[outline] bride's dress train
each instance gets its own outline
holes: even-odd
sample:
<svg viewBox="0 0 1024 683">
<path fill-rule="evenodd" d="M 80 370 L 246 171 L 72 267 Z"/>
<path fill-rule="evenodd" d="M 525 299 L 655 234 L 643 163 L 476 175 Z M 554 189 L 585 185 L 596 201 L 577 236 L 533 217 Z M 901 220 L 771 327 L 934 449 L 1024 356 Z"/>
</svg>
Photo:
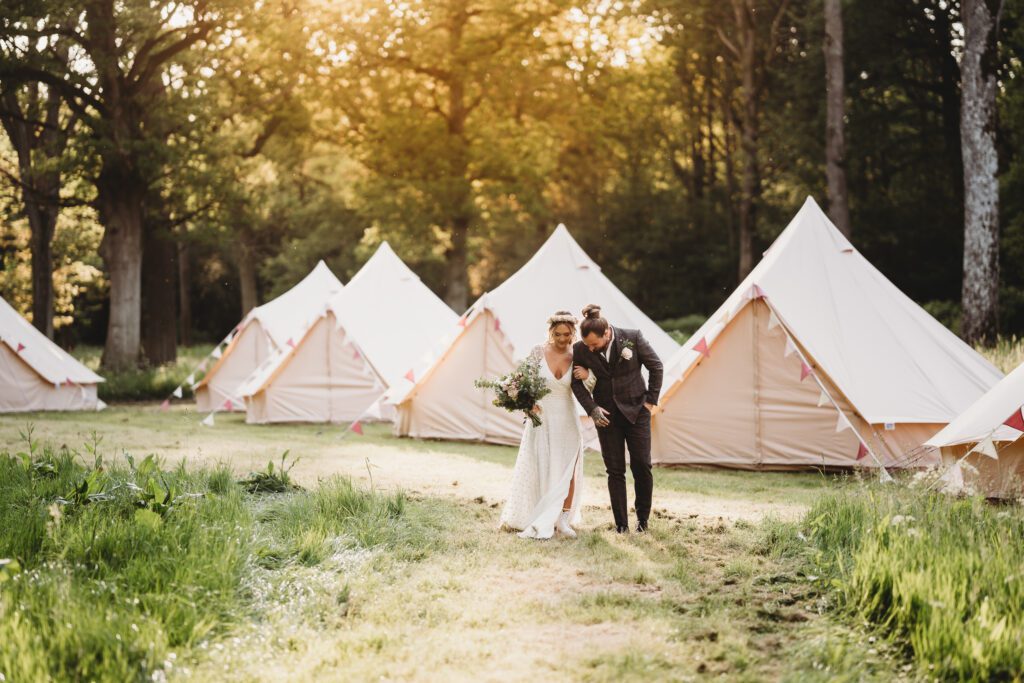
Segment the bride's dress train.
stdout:
<svg viewBox="0 0 1024 683">
<path fill-rule="evenodd" d="M 535 427 L 527 421 L 512 477 L 511 489 L 501 516 L 501 527 L 521 530 L 520 537 L 543 539 L 552 538 L 572 482 L 574 494 L 569 513 L 570 526 L 576 526 L 580 523 L 581 479 L 583 460 L 582 428 L 571 388 L 572 365 L 561 378 L 555 378 L 546 361 L 542 346 L 532 352 L 539 355 L 541 373 L 552 391 L 540 400 L 542 425 Z"/>
</svg>

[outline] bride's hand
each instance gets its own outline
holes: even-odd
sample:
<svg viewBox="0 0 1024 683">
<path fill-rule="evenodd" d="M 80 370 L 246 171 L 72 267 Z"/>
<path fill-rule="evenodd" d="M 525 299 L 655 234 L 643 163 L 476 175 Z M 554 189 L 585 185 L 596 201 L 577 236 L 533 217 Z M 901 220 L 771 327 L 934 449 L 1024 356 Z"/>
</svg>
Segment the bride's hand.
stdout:
<svg viewBox="0 0 1024 683">
<path fill-rule="evenodd" d="M 531 410 L 529 411 L 535 415 L 540 415 L 542 411 L 540 404 L 535 404 Z"/>
<path fill-rule="evenodd" d="M 586 381 L 589 377 L 589 370 L 585 367 L 578 365 L 574 366 L 573 374 L 574 378 L 581 381 Z"/>
</svg>

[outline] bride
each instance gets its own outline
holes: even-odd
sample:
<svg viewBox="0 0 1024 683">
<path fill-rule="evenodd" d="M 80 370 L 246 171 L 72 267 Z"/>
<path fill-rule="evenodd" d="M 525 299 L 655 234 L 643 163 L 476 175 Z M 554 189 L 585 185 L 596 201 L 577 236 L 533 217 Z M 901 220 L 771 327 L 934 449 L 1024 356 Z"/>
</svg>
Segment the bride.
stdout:
<svg viewBox="0 0 1024 683">
<path fill-rule="evenodd" d="M 539 363 L 541 374 L 551 392 L 541 399 L 535 409 L 543 423 L 536 428 L 527 420 L 513 473 L 510 492 L 501 516 L 501 527 L 521 531 L 519 536 L 525 538 L 548 539 L 558 533 L 571 539 L 577 536 L 572 527 L 580 523 L 580 477 L 583 461 L 582 429 L 571 386 L 573 367 L 572 347 L 577 327 L 577 319 L 567 311 L 559 311 L 548 319 L 548 342 L 533 349 L 531 359 Z M 584 368 L 578 368 L 579 379 L 586 381 L 590 373 Z"/>
</svg>

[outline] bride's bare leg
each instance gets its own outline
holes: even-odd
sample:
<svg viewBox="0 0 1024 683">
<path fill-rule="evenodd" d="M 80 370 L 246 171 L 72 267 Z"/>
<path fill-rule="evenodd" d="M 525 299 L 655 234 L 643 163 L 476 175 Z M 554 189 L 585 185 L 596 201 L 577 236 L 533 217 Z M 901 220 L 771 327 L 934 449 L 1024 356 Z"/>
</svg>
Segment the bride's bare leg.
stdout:
<svg viewBox="0 0 1024 683">
<path fill-rule="evenodd" d="M 571 509 L 573 502 L 575 487 L 576 476 L 582 473 L 578 473 L 574 468 L 574 476 L 571 478 L 568 493 L 563 503 L 562 511 L 567 511 Z M 579 460 L 578 458 L 575 467 L 575 468 L 579 468 Z"/>
</svg>

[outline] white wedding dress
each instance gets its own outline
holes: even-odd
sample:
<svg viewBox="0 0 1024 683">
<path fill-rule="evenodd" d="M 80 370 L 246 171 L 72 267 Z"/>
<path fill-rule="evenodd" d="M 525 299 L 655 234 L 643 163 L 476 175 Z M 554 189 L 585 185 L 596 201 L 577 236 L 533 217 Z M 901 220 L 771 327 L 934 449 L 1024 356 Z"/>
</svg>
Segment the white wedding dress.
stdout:
<svg viewBox="0 0 1024 683">
<path fill-rule="evenodd" d="M 538 427 L 527 421 L 513 472 L 510 492 L 501 516 L 500 527 L 521 530 L 520 536 L 526 538 L 547 539 L 552 537 L 571 483 L 574 482 L 574 494 L 569 516 L 571 526 L 579 525 L 582 494 L 580 477 L 583 463 L 583 447 L 582 428 L 571 386 L 572 365 L 561 378 L 555 378 L 545 358 L 543 347 L 536 347 L 531 355 L 539 356 L 541 374 L 552 391 L 540 400 L 542 424 Z"/>
</svg>

